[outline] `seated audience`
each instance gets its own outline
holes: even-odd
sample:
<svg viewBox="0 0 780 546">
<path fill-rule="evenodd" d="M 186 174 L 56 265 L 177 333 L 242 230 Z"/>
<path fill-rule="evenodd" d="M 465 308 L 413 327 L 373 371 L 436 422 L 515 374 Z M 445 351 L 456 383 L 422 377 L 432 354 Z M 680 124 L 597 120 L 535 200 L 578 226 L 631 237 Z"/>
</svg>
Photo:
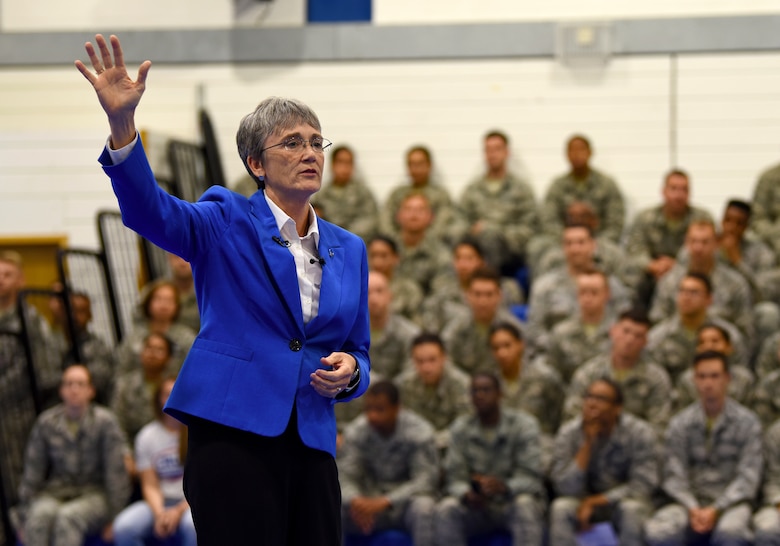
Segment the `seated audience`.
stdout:
<svg viewBox="0 0 780 546">
<path fill-rule="evenodd" d="M 391 381 L 383 380 L 370 385 L 364 396 L 364 414 L 346 428 L 341 452 L 337 461 L 342 494 L 343 529 L 345 535 L 367 535 L 386 529 L 402 529 L 409 533 L 415 545 L 429 546 L 433 544 L 433 515 L 439 474 L 438 453 L 435 445 L 433 428 L 427 421 L 403 407 L 397 387 Z"/>
<path fill-rule="evenodd" d="M 656 436 L 652 427 L 644 421 L 622 411 L 624 400 L 620 386 L 610 378 L 593 380 L 587 387 L 579 416 L 563 425 L 556 438 L 550 475 L 557 497 L 551 505 L 550 526 L 550 544 L 557 546 L 577 546 L 576 533 L 590 530 L 595 523 L 609 522 L 615 527 L 621 545 L 642 545 L 643 525 L 652 512 L 651 499 L 658 484 L 658 470 Z"/>
<path fill-rule="evenodd" d="M 754 546 L 775 546 L 780 543 L 780 421 L 777 421 L 767 430 L 763 440 L 765 469 L 762 487 L 762 506 L 755 514 L 752 521 L 755 532 Z"/>
<path fill-rule="evenodd" d="M 117 371 L 120 375 L 137 368 L 143 342 L 150 333 L 155 333 L 163 335 L 170 340 L 172 347 L 172 372 L 177 372 L 193 343 L 197 333 L 190 328 L 177 322 L 180 310 L 180 300 L 177 286 L 169 281 L 162 280 L 154 282 L 147 286 L 141 300 L 142 321 L 135 324 L 133 329 L 122 341 L 116 349 Z"/>
<path fill-rule="evenodd" d="M 510 153 L 508 135 L 499 131 L 491 131 L 484 136 L 485 172 L 467 185 L 461 196 L 458 209 L 468 234 L 479 242 L 484 252 L 486 262 L 493 268 L 506 274 L 511 274 L 524 262 L 526 245 L 538 228 L 537 206 L 533 190 L 527 182 L 507 169 Z"/>
<path fill-rule="evenodd" d="M 332 178 L 312 197 L 312 205 L 323 210 L 325 219 L 357 235 L 367 241 L 376 234 L 378 227 L 378 207 L 377 202 L 373 194 L 361 177 L 356 174 L 354 152 L 349 146 L 341 145 L 333 148 L 330 154 Z"/>
<path fill-rule="evenodd" d="M 136 368 L 117 377 L 111 401 L 111 407 L 132 446 L 136 436 L 144 426 L 154 420 L 154 394 L 158 389 L 164 378 L 176 372 L 170 368 L 171 352 L 171 343 L 165 336 L 155 333 L 151 333 L 144 339 L 140 357 L 140 364 Z"/>
<path fill-rule="evenodd" d="M 696 353 L 696 336 L 699 329 L 706 324 L 714 324 L 729 332 L 734 363 L 744 365 L 748 360 L 748 353 L 745 348 L 742 335 L 736 327 L 713 313 L 712 308 L 713 298 L 711 281 L 706 275 L 696 272 L 688 272 L 680 279 L 675 299 L 676 305 L 674 314 L 655 325 L 650 332 L 648 342 L 648 352 L 653 360 L 664 367 L 675 384 L 686 370 L 690 370 L 690 363 Z"/>
<path fill-rule="evenodd" d="M 498 368 L 491 352 L 488 337 L 490 327 L 500 322 L 507 322 L 515 325 L 518 330 L 522 330 L 522 323 L 508 310 L 501 306 L 502 297 L 500 277 L 494 269 L 483 268 L 474 272 L 470 278 L 466 294 L 468 311 L 453 318 L 442 333 L 443 338 L 453 362 L 462 370 L 471 375 L 478 370 L 487 370 L 496 372 Z"/>
<path fill-rule="evenodd" d="M 469 411 L 468 387 L 469 383 L 468 375 L 458 369 L 449 361 L 444 344 L 438 334 L 423 332 L 412 341 L 411 355 L 413 367 L 396 378 L 395 382 L 399 389 L 406 408 L 428 420 L 436 431 L 436 443 L 439 448 L 444 449 L 449 445 L 449 425 L 459 416 Z"/>
<path fill-rule="evenodd" d="M 397 243 L 392 238 L 382 235 L 377 235 L 367 242 L 367 250 L 369 269 L 383 274 L 389 281 L 393 295 L 392 310 L 408 319 L 416 322 L 423 304 L 424 296 L 422 289 L 417 281 L 411 278 L 396 274 L 400 259 Z"/>
<path fill-rule="evenodd" d="M 582 365 L 573 375 L 564 405 L 564 419 L 571 419 L 580 414 L 584 397 L 590 384 L 597 379 L 607 377 L 619 385 L 623 393 L 625 402 L 623 408 L 626 412 L 649 422 L 656 430 L 660 436 L 669 420 L 672 408 L 672 401 L 671 397 L 672 385 L 668 375 L 663 368 L 648 358 L 644 353 L 650 322 L 643 310 L 633 309 L 622 313 L 610 329 L 611 346 L 608 352 L 597 356 Z"/>
<path fill-rule="evenodd" d="M 19 489 L 19 509 L 16 513 L 19 537 L 26 546 L 81 546 L 87 536 L 102 533 L 104 537 L 110 537 L 110 522 L 124 507 L 130 493 L 129 481 L 123 460 L 126 444 L 126 438 L 114 415 L 107 409 L 92 403 L 95 393 L 89 372 L 84 365 L 70 365 L 62 374 L 60 393 L 62 403 L 47 410 L 38 417 L 30 434 L 26 450 L 24 471 Z"/>
<path fill-rule="evenodd" d="M 569 383 L 574 372 L 585 362 L 598 355 L 607 353 L 609 342 L 609 331 L 614 319 L 608 307 L 610 294 L 608 277 L 600 270 L 585 270 L 576 276 L 577 297 L 577 309 L 572 316 L 555 325 L 549 338 L 549 346 L 545 359 L 549 366 L 559 373 L 565 384 Z"/>
<path fill-rule="evenodd" d="M 735 355 L 729 330 L 713 323 L 706 323 L 697 330 L 695 352 L 690 354 L 690 361 L 696 354 L 707 351 L 714 351 L 724 354 L 729 361 L 730 379 L 727 393 L 729 397 L 745 406 L 750 407 L 756 411 L 754 396 L 754 376 L 746 366 L 742 365 Z M 681 410 L 695 402 L 698 396 L 694 379 L 694 370 L 690 367 L 679 377 L 675 387 L 674 397 L 676 410 Z"/>
<path fill-rule="evenodd" d="M 181 443 L 185 438 L 183 424 L 162 411 L 175 382 L 174 378 L 168 378 L 159 384 L 152 403 L 156 418 L 140 430 L 135 441 L 135 465 L 140 477 L 142 499 L 125 508 L 113 522 L 112 531 L 115 546 L 143 546 L 146 540 L 155 537 L 161 539 L 177 536 L 179 546 L 197 546 L 197 539 L 190 508 L 183 491 L 183 447 Z"/>
<path fill-rule="evenodd" d="M 760 422 L 756 414 L 727 397 L 730 376 L 727 358 L 722 353 L 706 352 L 696 355 L 693 366 L 696 386 L 699 396 L 698 401 L 676 414 L 666 430 L 662 488 L 672 501 L 658 510 L 645 526 L 645 539 L 650 546 L 690 544 L 708 538 L 711 544 L 749 544 L 752 537 L 750 526 L 752 504 L 756 501 L 761 479 L 763 460 Z"/>
<path fill-rule="evenodd" d="M 690 189 L 690 179 L 688 174 L 680 169 L 673 169 L 665 175 L 662 190 L 662 204 L 640 211 L 627 229 L 624 243 L 626 254 L 633 264 L 645 273 L 637 287 L 641 303 L 646 305 L 650 303 L 656 283 L 675 265 L 678 253 L 682 248 L 689 225 L 697 221 L 712 221 L 711 215 L 704 209 L 691 205 L 689 201 Z"/>
<path fill-rule="evenodd" d="M 398 212 L 404 199 L 411 193 L 424 195 L 432 212 L 431 237 L 440 241 L 445 240 L 452 237 L 452 232 L 457 233 L 458 229 L 453 229 L 455 218 L 455 212 L 452 199 L 446 187 L 434 182 L 432 154 L 428 148 L 420 145 L 415 145 L 406 152 L 406 163 L 408 174 L 408 181 L 392 190 L 380 212 L 379 232 L 395 235 L 401 231 L 401 227 Z"/>
<path fill-rule="evenodd" d="M 436 543 L 441 546 L 466 546 L 469 537 L 501 529 L 510 531 L 513 545 L 541 546 L 544 526 L 544 494 L 539 437 L 539 427 L 535 418 L 520 410 L 513 410 L 502 407 L 500 383 L 496 376 L 488 372 L 477 372 L 471 379 L 471 398 L 474 412 L 459 418 L 451 427 L 451 442 L 444 461 L 445 479 L 444 491 L 446 496 L 437 504 L 435 522 Z"/>
<path fill-rule="evenodd" d="M 580 273 L 598 268 L 594 258 L 595 254 L 595 240 L 589 226 L 571 224 L 564 228 L 561 242 L 566 260 L 565 265 L 546 273 L 534 282 L 531 290 L 529 302 L 527 338 L 535 350 L 541 353 L 547 352 L 550 344 L 550 334 L 555 325 L 577 313 L 577 291 L 576 278 Z M 609 277 L 610 291 L 609 312 L 615 314 L 631 306 L 631 295 L 624 285 L 614 277 Z"/>
</svg>

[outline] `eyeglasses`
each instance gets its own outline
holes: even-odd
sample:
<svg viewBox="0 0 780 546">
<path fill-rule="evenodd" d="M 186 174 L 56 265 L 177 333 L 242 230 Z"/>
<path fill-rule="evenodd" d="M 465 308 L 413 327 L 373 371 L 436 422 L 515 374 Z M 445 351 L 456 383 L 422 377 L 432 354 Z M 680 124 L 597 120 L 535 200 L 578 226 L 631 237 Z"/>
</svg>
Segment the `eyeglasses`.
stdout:
<svg viewBox="0 0 780 546">
<path fill-rule="evenodd" d="M 312 150 L 316 153 L 323 153 L 325 149 L 329 148 L 332 144 L 330 141 L 321 137 L 314 137 L 310 140 L 306 140 L 299 136 L 292 136 L 277 144 L 265 148 L 261 150 L 261 153 L 272 148 L 279 147 L 283 147 L 286 151 L 295 152 L 305 149 L 305 144 L 308 143 Z"/>
</svg>

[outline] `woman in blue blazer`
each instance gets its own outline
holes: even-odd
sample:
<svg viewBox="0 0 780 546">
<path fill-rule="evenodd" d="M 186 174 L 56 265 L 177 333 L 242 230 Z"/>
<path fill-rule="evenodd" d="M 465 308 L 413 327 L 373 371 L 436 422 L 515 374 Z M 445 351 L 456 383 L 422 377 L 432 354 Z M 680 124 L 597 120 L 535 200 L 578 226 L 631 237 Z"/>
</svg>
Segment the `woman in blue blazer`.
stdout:
<svg viewBox="0 0 780 546">
<path fill-rule="evenodd" d="M 340 492 L 334 458 L 336 431 L 333 404 L 363 394 L 369 377 L 366 250 L 359 238 L 316 217 L 308 199 L 320 188 L 327 140 L 323 139 L 316 114 L 297 100 L 269 98 L 243 119 L 237 135 L 239 155 L 260 188 L 249 200 L 222 187 L 212 187 L 194 205 L 170 196 L 158 187 L 136 132 L 134 117 L 151 63 L 144 61 L 134 82 L 127 74 L 119 41 L 114 35 L 109 43 L 98 34 L 95 46 L 85 44 L 94 73 L 78 60 L 75 65 L 93 86 L 110 122 L 111 136 L 100 160 L 114 187 L 125 224 L 161 247 L 191 262 L 201 317 L 201 329 L 184 364 L 165 410 L 190 425 L 184 488 L 193 511 L 200 546 L 283 545 L 340 545 Z"/>
</svg>

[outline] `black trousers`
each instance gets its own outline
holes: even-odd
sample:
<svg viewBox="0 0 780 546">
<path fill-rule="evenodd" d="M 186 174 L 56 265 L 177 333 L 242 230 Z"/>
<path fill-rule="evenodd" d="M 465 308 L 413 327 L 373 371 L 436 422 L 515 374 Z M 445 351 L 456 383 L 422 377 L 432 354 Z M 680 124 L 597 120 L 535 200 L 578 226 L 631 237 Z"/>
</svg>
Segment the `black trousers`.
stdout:
<svg viewBox="0 0 780 546">
<path fill-rule="evenodd" d="M 341 546 L 341 496 L 335 460 L 329 453 L 307 447 L 301 441 L 297 431 L 297 420 L 294 411 L 286 430 L 280 437 L 265 437 L 199 419 L 192 419 L 189 425 L 187 458 L 185 464 L 184 491 L 191 508 L 200 546 Z"/>
</svg>

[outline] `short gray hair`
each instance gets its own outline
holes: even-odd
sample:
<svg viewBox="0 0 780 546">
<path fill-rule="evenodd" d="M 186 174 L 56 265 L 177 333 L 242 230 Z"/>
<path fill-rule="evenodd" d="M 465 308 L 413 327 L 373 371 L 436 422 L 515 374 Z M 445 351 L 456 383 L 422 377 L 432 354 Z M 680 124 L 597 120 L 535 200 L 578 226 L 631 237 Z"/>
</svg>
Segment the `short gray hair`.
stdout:
<svg viewBox="0 0 780 546">
<path fill-rule="evenodd" d="M 276 131 L 288 129 L 300 124 L 312 125 L 317 131 L 321 131 L 321 127 L 318 117 L 311 108 L 298 100 L 278 97 L 269 97 L 261 102 L 254 111 L 248 114 L 241 120 L 236 136 L 238 152 L 243 163 L 252 178 L 256 180 L 260 189 L 264 188 L 264 181 L 256 176 L 249 167 L 247 161 L 250 156 L 262 162 L 261 151 L 267 139 Z"/>
</svg>

